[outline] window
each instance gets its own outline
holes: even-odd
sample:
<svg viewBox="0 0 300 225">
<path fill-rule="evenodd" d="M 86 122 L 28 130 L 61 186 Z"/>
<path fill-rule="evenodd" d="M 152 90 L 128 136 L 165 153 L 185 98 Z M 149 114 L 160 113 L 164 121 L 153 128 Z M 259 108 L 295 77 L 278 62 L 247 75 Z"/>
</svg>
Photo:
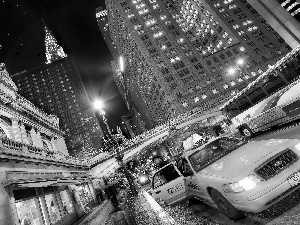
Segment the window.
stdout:
<svg viewBox="0 0 300 225">
<path fill-rule="evenodd" d="M 173 65 L 173 66 L 175 70 L 177 70 L 184 67 L 185 66 L 183 62 L 179 62 Z"/>
<path fill-rule="evenodd" d="M 169 73 L 169 70 L 166 68 L 162 68 L 161 70 L 162 74 L 166 74 Z"/>
<path fill-rule="evenodd" d="M 216 61 L 216 63 L 220 61 L 215 57 L 213 59 L 215 63 Z"/>
<path fill-rule="evenodd" d="M 245 144 L 243 140 L 224 138 L 213 141 L 202 149 L 196 151 L 190 156 L 189 157 L 190 162 L 191 162 L 194 169 L 198 172 L 202 169 L 228 154 L 233 151 L 237 148 Z"/>
<path fill-rule="evenodd" d="M 190 176 L 194 174 L 190 166 L 185 158 L 181 159 L 176 163 L 176 165 L 177 167 L 182 174 L 182 175 L 186 177 L 186 176 Z"/>
<path fill-rule="evenodd" d="M 198 61 L 196 57 L 192 57 L 194 58 L 190 58 L 191 63 L 197 62 Z"/>
<path fill-rule="evenodd" d="M 198 64 L 194 66 L 197 70 L 199 70 L 203 68 L 201 64 L 199 62 Z"/>
<path fill-rule="evenodd" d="M 171 30 L 175 29 L 174 25 L 171 25 L 167 27 L 169 28 L 167 29 Z"/>
<path fill-rule="evenodd" d="M 156 52 L 156 49 L 154 48 L 152 48 L 148 50 L 150 54 L 152 54 Z"/>
<path fill-rule="evenodd" d="M 232 56 L 231 52 L 227 51 L 226 54 L 229 58 L 230 57 Z"/>
</svg>

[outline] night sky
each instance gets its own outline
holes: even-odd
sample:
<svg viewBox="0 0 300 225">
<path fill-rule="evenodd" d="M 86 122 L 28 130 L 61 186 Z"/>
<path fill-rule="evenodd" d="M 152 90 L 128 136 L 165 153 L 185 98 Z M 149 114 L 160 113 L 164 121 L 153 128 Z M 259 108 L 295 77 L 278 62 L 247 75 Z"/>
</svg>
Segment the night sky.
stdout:
<svg viewBox="0 0 300 225">
<path fill-rule="evenodd" d="M 5 63 L 9 73 L 12 74 L 44 65 L 46 61 L 44 40 L 45 36 L 43 20 L 64 50 L 66 54 L 71 55 L 75 62 L 91 100 L 101 97 L 105 102 L 105 109 L 109 125 L 114 129 L 117 125 L 121 125 L 121 116 L 127 113 L 126 107 L 118 91 L 113 79 L 110 63 L 113 59 L 99 29 L 95 15 L 95 7 L 101 6 L 105 8 L 105 0 L 0 0 L 0 45 L 2 45 L 0 52 L 0 61 Z"/>
</svg>

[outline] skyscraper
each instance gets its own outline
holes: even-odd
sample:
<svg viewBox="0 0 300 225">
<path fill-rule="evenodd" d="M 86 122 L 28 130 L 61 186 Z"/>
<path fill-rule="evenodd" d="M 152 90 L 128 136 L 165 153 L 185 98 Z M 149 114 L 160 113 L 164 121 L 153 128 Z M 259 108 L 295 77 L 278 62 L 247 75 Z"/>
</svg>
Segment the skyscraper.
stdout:
<svg viewBox="0 0 300 225">
<path fill-rule="evenodd" d="M 66 134 L 65 140 L 70 156 L 86 157 L 102 147 L 101 138 L 103 134 L 94 112 L 90 104 L 90 101 L 74 62 L 71 57 L 66 55 L 50 32 L 48 28 L 45 28 L 46 34 L 46 48 L 47 64 L 37 68 L 12 75 L 12 77 L 18 88 L 20 94 L 48 113 L 57 115 L 60 121 L 60 127 Z"/>
<path fill-rule="evenodd" d="M 284 40 L 246 0 L 235 1 L 231 0 L 218 0 L 212 1 L 200 0 L 107 0 L 107 14 L 111 40 L 116 48 L 117 55 L 122 55 L 125 60 L 126 68 L 124 73 L 118 73 L 118 78 L 123 86 L 125 92 L 130 93 L 131 100 L 143 102 L 143 106 L 138 110 L 147 127 L 152 127 L 162 123 L 171 118 L 188 111 L 195 109 L 201 112 L 218 107 L 236 91 L 244 87 L 258 75 L 264 71 L 276 61 L 292 49 Z"/>
<path fill-rule="evenodd" d="M 140 111 L 144 112 L 143 115 L 145 115 L 147 108 L 141 98 L 137 98 L 139 95 L 139 93 L 134 93 L 135 91 L 134 89 L 130 90 L 126 88 L 123 77 L 127 76 L 127 70 L 123 71 L 120 70 L 120 60 L 122 56 L 118 54 L 117 48 L 114 41 L 112 40 L 109 26 L 108 21 L 108 17 L 107 10 L 103 10 L 101 7 L 96 9 L 96 16 L 99 28 L 106 43 L 114 59 L 111 64 L 113 73 L 113 76 L 119 91 L 124 101 L 131 116 L 131 124 L 127 123 L 128 126 L 131 126 L 132 129 L 136 128 L 136 133 L 141 133 L 146 130 L 144 121 L 141 117 Z M 146 116 L 143 118 L 147 120 Z"/>
<path fill-rule="evenodd" d="M 254 0 L 246 0 L 267 22 L 278 34 L 282 36 L 282 37 L 292 48 L 296 48 L 300 43 L 300 5 L 299 0 L 264 0 L 260 1 Z"/>
</svg>

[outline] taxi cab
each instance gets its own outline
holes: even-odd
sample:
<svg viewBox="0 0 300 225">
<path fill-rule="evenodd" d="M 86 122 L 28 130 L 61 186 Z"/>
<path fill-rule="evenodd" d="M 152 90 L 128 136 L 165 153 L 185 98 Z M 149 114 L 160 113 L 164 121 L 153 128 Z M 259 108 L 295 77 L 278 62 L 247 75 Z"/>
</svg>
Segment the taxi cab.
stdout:
<svg viewBox="0 0 300 225">
<path fill-rule="evenodd" d="M 274 139 L 248 142 L 243 139 L 239 139 L 230 137 L 221 137 L 210 141 L 206 144 L 190 151 L 185 152 L 178 161 L 170 163 L 154 173 L 152 180 L 152 188 L 151 192 L 154 198 L 159 202 L 163 202 L 167 205 L 174 205 L 182 201 L 195 198 L 214 203 L 224 215 L 233 220 L 238 220 L 244 218 L 244 212 L 251 212 L 256 213 L 266 209 L 296 190 L 300 187 L 300 165 L 299 161 L 300 153 L 300 140 L 294 139 Z"/>
</svg>

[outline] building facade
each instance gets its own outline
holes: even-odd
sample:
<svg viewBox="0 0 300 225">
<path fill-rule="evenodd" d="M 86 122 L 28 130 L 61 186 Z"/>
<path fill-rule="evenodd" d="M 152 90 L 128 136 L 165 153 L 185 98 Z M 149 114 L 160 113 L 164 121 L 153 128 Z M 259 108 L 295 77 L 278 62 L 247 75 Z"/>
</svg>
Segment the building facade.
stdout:
<svg viewBox="0 0 300 225">
<path fill-rule="evenodd" d="M 247 0 L 248 2 L 267 22 L 293 49 L 297 47 L 300 43 L 300 4 L 299 0 L 263 0 L 259 1 L 253 0 Z"/>
<path fill-rule="evenodd" d="M 20 225 L 25 224 L 48 225 L 52 224 L 59 225 L 71 224 L 97 203 L 90 177 L 90 168 L 87 163 L 73 158 L 69 156 L 64 138 L 64 133 L 59 128 L 59 120 L 57 116 L 48 114 L 35 106 L 29 101 L 17 93 L 18 88 L 9 76 L 4 64 L 0 64 L 0 158 L 0 225 Z"/>
<path fill-rule="evenodd" d="M 46 47 L 47 65 L 42 66 L 31 70 L 18 73 L 11 76 L 18 88 L 20 94 L 30 101 L 36 106 L 42 109 L 47 113 L 57 115 L 59 119 L 60 127 L 66 133 L 65 139 L 70 155 L 78 157 L 86 157 L 91 156 L 101 148 L 102 144 L 101 140 L 103 136 L 103 133 L 90 102 L 89 98 L 81 79 L 80 75 L 72 58 L 64 53 L 61 47 L 57 45 L 55 40 L 47 28 L 46 31 Z"/>
<path fill-rule="evenodd" d="M 270 66 L 292 49 L 292 48 L 246 0 L 235 1 L 231 0 L 217 0 L 213 1 L 203 0 L 125 0 L 121 1 L 113 0 L 106 0 L 110 37 L 117 51 L 117 55 L 122 55 L 125 60 L 125 72 L 121 72 L 115 69 L 119 85 L 123 86 L 124 92 L 129 93 L 131 101 L 138 102 L 138 111 L 147 129 L 161 124 L 169 119 L 196 108 L 201 112 L 218 107 L 228 99 L 234 93 L 247 85 Z"/>
<path fill-rule="evenodd" d="M 136 132 L 139 134 L 143 133 L 146 129 L 144 120 L 147 120 L 147 117 L 141 118 L 139 111 L 143 111 L 142 115 L 145 115 L 146 111 L 146 107 L 142 99 L 138 97 L 139 93 L 133 90 L 129 91 L 126 87 L 122 78 L 125 74 L 129 72 L 128 70 L 121 71 L 120 66 L 120 59 L 121 55 L 118 54 L 117 48 L 114 42 L 111 37 L 110 27 L 109 27 L 107 10 L 103 10 L 102 8 L 96 8 L 96 17 L 98 24 L 99 28 L 106 43 L 114 59 L 111 63 L 113 75 L 114 80 L 121 95 L 133 120 L 132 126 L 136 128 Z"/>
</svg>

